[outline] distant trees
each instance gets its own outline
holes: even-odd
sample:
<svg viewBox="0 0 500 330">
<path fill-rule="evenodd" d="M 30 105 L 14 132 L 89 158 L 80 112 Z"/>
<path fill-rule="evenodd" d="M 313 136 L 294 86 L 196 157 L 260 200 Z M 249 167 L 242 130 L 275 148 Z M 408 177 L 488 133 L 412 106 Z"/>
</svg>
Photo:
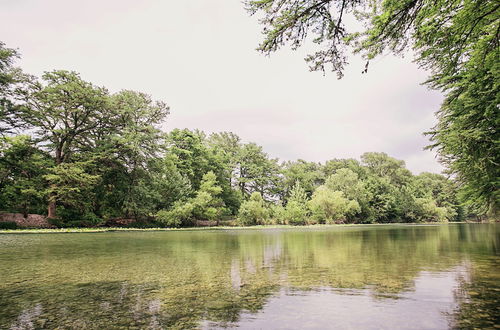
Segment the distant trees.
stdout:
<svg viewBox="0 0 500 330">
<path fill-rule="evenodd" d="M 53 166 L 53 162 L 50 156 L 45 152 L 38 149 L 35 142 L 30 136 L 24 135 L 17 135 L 19 136 L 7 137 L 0 141 L 0 204 L 3 210 L 14 212 L 19 212 L 25 215 L 29 213 L 44 213 L 45 197 L 44 191 L 46 188 L 45 176 L 50 172 L 47 170 Z"/>
<path fill-rule="evenodd" d="M 238 222 L 242 225 L 246 226 L 255 225 L 261 225 L 266 224 L 269 217 L 269 210 L 266 206 L 260 192 L 253 192 L 249 199 L 241 204 L 239 211 L 238 218 Z"/>
<path fill-rule="evenodd" d="M 297 225 L 302 225 L 307 223 L 308 213 L 308 209 L 307 205 L 308 201 L 307 191 L 301 187 L 300 181 L 297 181 L 290 191 L 290 195 L 287 201 L 283 216 L 285 220 L 290 224 Z"/>
<path fill-rule="evenodd" d="M 323 185 L 317 188 L 309 203 L 313 219 L 319 223 L 326 223 L 328 224 L 342 222 L 346 221 L 348 217 L 355 215 L 360 209 L 359 204 L 354 200 L 350 200 L 344 197 L 344 194 L 340 191 L 334 191 Z"/>
<path fill-rule="evenodd" d="M 369 61 L 388 51 L 399 55 L 412 46 L 418 64 L 429 71 L 430 75 L 425 83 L 430 87 L 445 92 L 445 100 L 437 113 L 438 123 L 429 133 L 432 143 L 429 147 L 437 150 L 441 160 L 457 178 L 469 206 L 479 214 L 498 214 L 500 200 L 498 182 L 500 176 L 499 117 L 498 105 L 500 101 L 500 44 L 499 39 L 500 19 L 500 4 L 494 0 L 454 0 L 446 1 L 400 0 L 360 1 L 346 0 L 246 0 L 245 4 L 248 11 L 259 16 L 263 29 L 264 38 L 258 49 L 267 55 L 288 44 L 294 49 L 300 47 L 309 37 L 319 49 L 305 58 L 311 70 L 323 70 L 330 68 L 341 78 L 348 59 L 348 52 L 361 53 L 367 61 L 363 72 L 367 72 Z M 345 23 L 353 18 L 366 28 L 361 31 L 351 30 L 353 25 Z M 367 159 L 370 164 L 377 159 Z M 384 167 L 376 169 L 384 172 Z"/>
<path fill-rule="evenodd" d="M 15 61 L 19 56 L 18 51 L 6 47 L 4 43 L 0 41 L 0 136 L 12 132 L 13 128 L 18 127 L 18 121 L 16 120 L 16 116 L 19 106 L 16 99 L 23 93 L 23 84 L 28 78 L 20 69 L 14 66 Z"/>
<path fill-rule="evenodd" d="M 225 132 L 208 135 L 198 130 L 175 129 L 168 133 L 160 130 L 169 113 L 169 107 L 163 102 L 153 100 L 148 94 L 127 90 L 113 94 L 84 80 L 76 72 L 54 71 L 45 73 L 40 80 L 22 73 L 12 62 L 18 54 L 0 44 L 1 117 L 0 162 L 0 211 L 47 214 L 57 226 L 94 226 L 116 218 L 131 218 L 152 225 L 179 227 L 195 225 L 199 220 L 216 221 L 231 219 L 242 225 L 273 224 L 351 223 L 443 221 L 459 220 L 477 211 L 462 194 L 458 194 L 456 184 L 442 175 L 425 173 L 416 176 L 406 169 L 404 162 L 382 153 L 364 153 L 360 161 L 353 159 L 332 159 L 323 164 L 301 160 L 281 163 L 267 154 L 255 143 L 244 143 L 235 133 Z"/>
<path fill-rule="evenodd" d="M 179 200 L 173 204 L 172 208 L 160 210 L 157 214 L 158 220 L 165 225 L 176 227 L 184 225 L 194 225 L 196 220 L 200 220 L 219 221 L 220 217 L 226 212 L 224 202 L 220 197 L 223 189 L 217 185 L 216 176 L 212 171 L 208 171 L 203 177 L 200 184 L 200 188 L 194 197 L 182 200 Z"/>
<path fill-rule="evenodd" d="M 240 191 L 243 196 L 249 196 L 254 192 L 259 192 L 262 197 L 270 199 L 277 193 L 277 181 L 280 179 L 278 175 L 279 171 L 278 163 L 276 159 L 270 159 L 267 154 L 263 152 L 262 148 L 254 143 L 249 143 L 242 146 L 237 156 L 237 165 L 236 169 L 237 175 L 236 181 Z"/>
</svg>

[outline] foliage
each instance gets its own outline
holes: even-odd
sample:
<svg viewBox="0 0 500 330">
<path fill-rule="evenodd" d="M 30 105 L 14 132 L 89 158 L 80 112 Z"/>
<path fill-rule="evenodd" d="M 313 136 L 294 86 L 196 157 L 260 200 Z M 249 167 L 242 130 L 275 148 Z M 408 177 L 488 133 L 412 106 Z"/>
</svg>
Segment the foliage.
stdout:
<svg viewBox="0 0 500 330">
<path fill-rule="evenodd" d="M 288 224 L 295 225 L 303 225 L 307 223 L 308 210 L 306 206 L 306 205 L 299 203 L 295 201 L 292 201 L 288 202 L 285 208 L 285 219 L 287 220 Z"/>
<path fill-rule="evenodd" d="M 342 78 L 349 50 L 362 54 L 367 61 L 363 72 L 367 72 L 370 60 L 388 51 L 400 55 L 411 45 L 416 55 L 416 62 L 431 73 L 426 85 L 445 92 L 445 99 L 437 115 L 439 123 L 429 132 L 432 142 L 430 148 L 437 149 L 441 160 L 457 178 L 462 186 L 465 198 L 480 213 L 488 213 L 493 216 L 498 213 L 499 205 L 498 180 L 499 176 L 499 118 L 498 105 L 500 101 L 500 46 L 498 32 L 500 28 L 500 4 L 494 0 L 465 0 L 437 1 L 415 0 L 337 0 L 246 0 L 245 4 L 250 14 L 260 14 L 260 22 L 263 26 L 264 39 L 258 49 L 266 54 L 273 52 L 286 44 L 297 50 L 310 36 L 320 49 L 305 58 L 312 70 L 324 70 L 327 65 Z M 363 31 L 350 30 L 345 22 L 348 16 L 355 18 L 366 26 Z"/>
<path fill-rule="evenodd" d="M 192 132 L 186 129 L 182 130 L 178 129 L 174 129 L 169 134 L 167 138 L 167 144 L 168 150 L 178 169 L 182 175 L 189 179 L 191 185 L 194 190 L 198 190 L 203 176 L 206 173 L 210 170 L 210 158 L 209 151 L 203 143 L 203 136 L 202 136 L 196 132 Z"/>
<path fill-rule="evenodd" d="M 311 211 L 311 216 L 320 223 L 328 223 L 326 224 L 344 222 L 348 216 L 355 214 L 361 210 L 357 201 L 347 199 L 341 191 L 334 191 L 325 186 L 321 186 L 317 188 L 309 202 L 309 207 Z"/>
<path fill-rule="evenodd" d="M 52 164 L 50 156 L 37 148 L 35 142 L 32 138 L 26 135 L 19 135 L 12 137 L 6 137 L 0 141 L 0 204 L 5 211 L 20 212 L 24 214 L 42 212 L 45 207 L 45 183 L 44 178 Z"/>
<path fill-rule="evenodd" d="M 217 186 L 216 177 L 213 172 L 208 172 L 203 177 L 200 184 L 200 189 L 197 191 L 196 196 L 185 201 L 180 200 L 175 202 L 170 210 L 165 209 L 158 211 L 156 215 L 158 222 L 159 222 L 167 226 L 176 227 L 189 225 L 193 224 L 195 220 L 219 220 L 221 215 L 225 212 L 224 201 L 219 197 L 222 191 L 221 187 Z"/>
<path fill-rule="evenodd" d="M 246 226 L 252 225 L 265 224 L 269 217 L 269 212 L 265 205 L 263 198 L 259 192 L 253 192 L 249 200 L 242 203 L 239 212 L 238 216 L 238 220 L 239 224 Z"/>
<path fill-rule="evenodd" d="M 308 200 L 306 191 L 302 188 L 300 183 L 298 180 L 291 190 L 290 196 L 286 205 L 284 214 L 285 218 L 289 224 L 296 225 L 301 225 L 306 224 L 307 220 L 308 212 L 307 204 Z"/>
<path fill-rule="evenodd" d="M 49 174 L 44 175 L 44 179 L 48 182 L 47 194 L 49 197 L 49 201 L 52 199 L 57 199 L 60 203 L 66 207 L 70 207 L 85 212 L 91 208 L 92 199 L 91 192 L 92 187 L 98 182 L 99 176 L 88 174 L 86 168 L 93 165 L 88 162 L 76 162 L 74 163 L 61 163 L 49 169 Z"/>
<path fill-rule="evenodd" d="M 254 143 L 248 143 L 242 147 L 238 156 L 237 171 L 238 172 L 237 183 L 243 196 L 249 196 L 255 192 L 259 192 L 263 198 L 272 198 L 277 192 L 279 176 L 278 177 L 279 169 L 276 159 L 269 159 L 268 155 L 263 152 L 262 148 Z"/>
<path fill-rule="evenodd" d="M 235 216 L 241 225 L 276 224 L 292 224 L 348 222 L 353 223 L 441 221 L 459 220 L 483 214 L 485 210 L 481 190 L 469 185 L 464 186 L 462 178 L 455 182 L 441 175 L 425 173 L 416 176 L 406 169 L 404 162 L 393 158 L 384 153 L 364 153 L 360 161 L 353 159 L 330 159 L 323 164 L 301 160 L 281 163 L 270 157 L 255 142 L 244 143 L 236 134 L 229 132 L 207 134 L 197 130 L 175 129 L 167 134 L 161 128 L 169 113 L 169 106 L 143 93 L 127 90 L 111 94 L 104 88 L 85 81 L 76 72 L 62 71 L 45 72 L 41 80 L 23 73 L 12 65 L 18 53 L 0 44 L 1 129 L 4 135 L 0 143 L 0 211 L 46 213 L 56 226 L 97 226 L 112 218 L 132 218 L 140 223 L 148 224 L 155 219 L 163 226 L 175 227 L 195 225 L 197 220 L 217 221 Z M 274 1 L 267 0 L 260 3 L 274 7 Z M 20 128 L 26 128 L 25 135 L 17 134 Z"/>
<path fill-rule="evenodd" d="M 14 133 L 16 128 L 22 127 L 16 117 L 20 109 L 18 101 L 18 97 L 24 90 L 24 84 L 29 77 L 21 72 L 22 71 L 14 66 L 15 59 L 19 58 L 19 54 L 17 50 L 6 47 L 4 43 L 0 41 L 0 136 Z"/>
<path fill-rule="evenodd" d="M 280 204 L 272 204 L 269 209 L 269 213 L 270 217 L 274 223 L 283 225 L 288 224 L 288 218 L 284 207 Z"/>
<path fill-rule="evenodd" d="M 357 217 L 361 219 L 371 219 L 371 212 L 369 202 L 372 198 L 369 192 L 366 188 L 365 183 L 359 179 L 358 174 L 347 168 L 340 168 L 333 174 L 327 178 L 325 184 L 330 190 L 343 192 L 345 197 L 358 203 L 360 207 L 360 211 Z M 354 221 L 356 219 L 352 218 L 348 220 Z"/>
<path fill-rule="evenodd" d="M 12 221 L 8 221 L 6 222 L 0 222 L 0 229 L 17 229 L 18 227 L 17 223 Z"/>
<path fill-rule="evenodd" d="M 433 199 L 429 198 L 416 198 L 417 211 L 417 221 L 432 221 L 443 222 L 448 221 L 449 215 L 447 209 L 443 207 L 438 207 Z"/>
<path fill-rule="evenodd" d="M 283 187 L 282 199 L 287 200 L 294 185 L 298 182 L 303 188 L 309 198 L 316 188 L 318 186 L 324 182 L 323 175 L 321 171 L 322 168 L 320 164 L 311 162 L 307 162 L 300 159 L 294 162 L 290 161 L 282 164 L 282 173 L 284 177 L 283 182 Z"/>
<path fill-rule="evenodd" d="M 156 217 L 157 221 L 162 224 L 169 227 L 179 227 L 183 225 L 191 224 L 192 218 L 192 214 L 194 209 L 194 205 L 190 202 L 177 201 L 173 205 L 171 209 L 169 210 L 164 209 L 157 212 Z"/>
<path fill-rule="evenodd" d="M 70 207 L 58 206 L 58 217 L 49 219 L 49 222 L 59 228 L 91 227 L 95 227 L 104 224 L 104 220 L 96 215 L 90 211 L 83 211 Z"/>
<path fill-rule="evenodd" d="M 214 173 L 210 171 L 203 176 L 199 189 L 196 196 L 193 200 L 194 208 L 193 213 L 196 219 L 209 220 L 218 220 L 225 210 L 224 203 L 220 196 L 222 192 L 222 188 L 217 185 L 216 177 Z"/>
</svg>

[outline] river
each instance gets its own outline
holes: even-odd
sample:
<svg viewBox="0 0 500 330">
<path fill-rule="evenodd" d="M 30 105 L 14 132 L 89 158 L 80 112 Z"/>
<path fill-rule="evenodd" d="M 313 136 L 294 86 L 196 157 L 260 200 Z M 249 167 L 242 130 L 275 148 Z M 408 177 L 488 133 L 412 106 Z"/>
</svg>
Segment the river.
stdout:
<svg viewBox="0 0 500 330">
<path fill-rule="evenodd" d="M 412 329 L 489 328 L 500 327 L 500 224 L 444 224 L 440 225 L 377 225 L 304 227 L 275 229 L 77 233 L 37 234 L 0 234 L 0 329 L 135 329 L 188 328 L 297 329 Z"/>
</svg>

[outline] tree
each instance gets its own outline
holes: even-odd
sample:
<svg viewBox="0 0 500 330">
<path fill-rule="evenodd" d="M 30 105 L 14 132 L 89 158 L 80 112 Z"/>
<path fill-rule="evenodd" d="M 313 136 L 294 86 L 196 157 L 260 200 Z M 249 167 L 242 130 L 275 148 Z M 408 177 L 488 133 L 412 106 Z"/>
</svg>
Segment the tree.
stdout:
<svg viewBox="0 0 500 330">
<path fill-rule="evenodd" d="M 211 158 L 212 164 L 211 168 L 217 175 L 219 183 L 223 190 L 221 194 L 221 197 L 233 216 L 237 214 L 242 200 L 242 196 L 237 190 L 233 189 L 237 184 L 237 172 L 238 158 L 242 147 L 240 137 L 231 132 L 222 132 L 220 133 L 212 133 L 206 140 L 206 144 L 212 156 Z"/>
<path fill-rule="evenodd" d="M 298 180 L 295 185 L 291 188 L 290 196 L 286 205 L 284 215 L 289 224 L 298 225 L 305 224 L 307 220 L 308 211 L 307 204 L 308 200 L 306 191 L 302 188 L 300 183 Z"/>
<path fill-rule="evenodd" d="M 39 141 L 43 143 L 43 147 L 52 155 L 56 168 L 53 176 L 60 170 L 64 172 L 72 169 L 71 165 L 61 165 L 70 162 L 75 153 L 89 146 L 89 134 L 99 128 L 105 121 L 108 106 L 106 90 L 95 86 L 82 80 L 77 73 L 65 71 L 54 71 L 45 73 L 42 77 L 46 85 L 36 81 L 32 81 L 25 96 L 24 104 L 18 118 L 26 125 L 31 128 Z M 49 197 L 48 218 L 56 217 L 57 192 L 60 187 L 54 186 L 50 189 L 52 195 Z M 52 180 L 54 185 L 61 180 Z"/>
<path fill-rule="evenodd" d="M 396 196 L 398 192 L 396 188 L 391 185 L 390 181 L 386 178 L 371 176 L 365 182 L 367 189 L 372 197 L 369 203 L 373 220 L 377 222 L 398 222 L 399 213 L 397 211 L 397 200 Z"/>
<path fill-rule="evenodd" d="M 48 169 L 53 166 L 50 156 L 36 147 L 36 143 L 28 135 L 20 135 L 13 137 L 6 137 L 0 141 L 0 204 L 3 211 L 22 212 L 26 217 L 29 212 L 33 213 L 40 212 L 43 204 L 45 203 L 45 184 L 44 175 L 48 174 Z"/>
<path fill-rule="evenodd" d="M 454 183 L 442 175 L 433 173 L 425 173 L 415 176 L 411 184 L 413 190 L 413 194 L 416 199 L 426 198 L 432 200 L 436 206 L 446 208 L 446 210 L 448 220 L 462 220 L 464 211 L 457 197 L 457 188 Z"/>
<path fill-rule="evenodd" d="M 217 179 L 215 174 L 210 171 L 205 174 L 201 180 L 200 189 L 196 192 L 196 196 L 185 200 L 179 200 L 175 202 L 170 210 L 166 209 L 162 209 L 156 214 L 158 221 L 168 226 L 192 225 L 195 220 L 216 220 L 218 225 L 219 218 L 225 211 L 225 206 L 223 200 L 219 197 L 222 192 L 222 188 L 217 185 Z"/>
<path fill-rule="evenodd" d="M 367 168 L 362 165 L 358 160 L 354 159 L 333 159 L 325 162 L 325 164 L 321 167 L 321 171 L 322 171 L 325 178 L 327 178 L 332 175 L 336 173 L 338 170 L 346 168 L 357 174 L 359 178 L 363 180 L 367 177 L 368 173 Z"/>
<path fill-rule="evenodd" d="M 15 49 L 7 48 L 4 43 L 0 41 L 0 135 L 4 135 L 7 133 L 12 133 L 14 128 L 19 127 L 20 123 L 16 117 L 19 107 L 17 100 L 24 91 L 24 84 L 29 77 L 23 73 L 19 68 L 14 67 L 14 61 L 19 58 L 19 54 Z"/>
<path fill-rule="evenodd" d="M 171 207 L 176 200 L 184 200 L 192 194 L 192 189 L 189 180 L 182 175 L 177 168 L 174 163 L 170 158 L 167 157 L 164 159 L 155 160 L 149 167 L 151 181 L 148 183 L 153 186 L 157 194 L 156 207 L 160 209 Z"/>
<path fill-rule="evenodd" d="M 161 130 L 159 126 L 166 118 L 169 113 L 169 107 L 163 102 L 154 100 L 147 94 L 128 90 L 125 90 L 110 96 L 109 107 L 108 127 L 98 146 L 101 152 L 100 158 L 102 162 L 107 163 L 116 161 L 124 166 L 125 174 L 122 178 L 125 182 L 119 182 L 126 189 L 123 193 L 122 209 L 126 217 L 145 215 L 154 211 L 155 206 L 153 202 L 158 200 L 156 186 L 151 183 L 158 183 L 153 179 L 154 175 L 151 167 L 157 165 L 156 161 L 163 157 L 165 149 L 165 135 Z M 155 170 L 159 170 L 158 166 Z"/>
<path fill-rule="evenodd" d="M 182 130 L 178 129 L 174 129 L 168 134 L 167 141 L 168 154 L 171 155 L 172 159 L 182 175 L 188 178 L 194 190 L 198 190 L 200 186 L 203 175 L 211 170 L 210 165 L 211 156 L 209 151 L 203 142 L 203 138 L 199 133 L 190 131 L 187 129 Z"/>
<path fill-rule="evenodd" d="M 366 166 L 371 174 L 380 177 L 385 177 L 389 179 L 394 185 L 401 186 L 409 183 L 410 179 L 412 175 L 410 171 L 405 168 L 405 162 L 401 160 L 398 160 L 389 156 L 385 153 L 372 152 L 368 152 L 361 155 L 362 163 Z"/>
<path fill-rule="evenodd" d="M 308 197 L 310 197 L 317 186 L 318 186 L 324 182 L 323 174 L 321 173 L 319 164 L 313 162 L 309 162 L 299 159 L 300 160 L 284 162 L 281 167 L 283 176 L 283 194 L 282 199 L 287 201 L 294 186 L 299 182 L 301 186 L 306 192 Z"/>
<path fill-rule="evenodd" d="M 500 156 L 498 140 L 500 84 L 500 45 L 498 32 L 500 28 L 500 4 L 494 0 L 463 0 L 440 1 L 412 0 L 382 0 L 378 1 L 360 0 L 246 0 L 246 6 L 251 14 L 260 13 L 265 37 L 258 49 L 267 54 L 275 51 L 288 42 L 295 49 L 302 45 L 308 36 L 314 35 L 313 41 L 323 48 L 306 58 L 312 70 L 324 70 L 327 65 L 341 77 L 346 63 L 348 50 L 361 53 L 368 60 L 363 73 L 367 71 L 369 61 L 388 50 L 399 55 L 412 45 L 416 55 L 416 62 L 431 72 L 426 84 L 445 93 L 446 97 L 438 113 L 438 124 L 429 133 L 433 142 L 430 146 L 439 152 L 441 161 L 455 174 L 470 198 L 474 199 L 476 204 L 483 206 L 483 212 L 498 213 L 498 184 Z M 367 27 L 363 32 L 349 31 L 345 23 L 345 17 L 351 13 Z"/>
<path fill-rule="evenodd" d="M 336 171 L 336 173 L 328 177 L 325 183 L 326 187 L 333 191 L 342 191 L 345 197 L 351 200 L 355 200 L 360 206 L 360 211 L 357 217 L 363 221 L 368 221 L 372 219 L 370 205 L 369 207 L 369 202 L 372 197 L 366 188 L 364 182 L 360 180 L 358 174 L 347 168 L 341 168 Z"/>
<path fill-rule="evenodd" d="M 164 209 L 157 212 L 156 217 L 157 221 L 169 227 L 179 227 L 183 225 L 187 225 L 192 224 L 192 215 L 194 206 L 191 202 L 179 201 L 181 200 L 175 202 L 170 210 Z"/>
<path fill-rule="evenodd" d="M 100 181 L 100 176 L 90 174 L 89 167 L 93 166 L 92 162 L 87 161 L 85 162 L 66 162 L 60 163 L 49 169 L 49 173 L 44 176 L 49 184 L 47 190 L 49 205 L 55 205 L 56 201 L 60 201 L 65 208 L 70 209 L 71 215 L 77 214 L 84 215 L 93 211 L 93 207 L 92 203 L 94 199 L 92 192 L 92 188 Z M 49 218 L 55 218 L 55 212 L 51 217 L 49 212 Z"/>
<path fill-rule="evenodd" d="M 238 155 L 240 151 L 241 147 L 241 141 L 240 137 L 235 134 L 231 132 L 222 132 L 218 133 L 211 133 L 207 140 L 207 144 L 220 161 L 225 171 L 225 175 L 229 181 L 229 185 L 232 186 L 233 182 L 234 170 L 235 172 L 238 160 Z"/>
<path fill-rule="evenodd" d="M 259 192 L 253 192 L 249 200 L 243 202 L 239 210 L 238 218 L 238 222 L 242 225 L 246 226 L 251 225 L 265 224 L 269 217 L 269 211 L 265 206 L 263 198 Z"/>
<path fill-rule="evenodd" d="M 448 221 L 451 216 L 452 216 L 446 208 L 437 206 L 435 201 L 431 198 L 417 198 L 416 201 L 417 210 L 416 215 L 416 221 L 430 221 L 443 222 Z"/>
<path fill-rule="evenodd" d="M 262 148 L 254 143 L 250 143 L 243 145 L 238 156 L 238 165 L 237 170 L 238 176 L 237 180 L 240 191 L 243 196 L 248 196 L 255 192 L 259 192 L 263 198 L 271 198 L 277 193 L 278 181 L 280 181 L 278 164 L 276 159 L 269 159 L 268 155 L 263 152 Z"/>
<path fill-rule="evenodd" d="M 215 174 L 212 171 L 208 171 L 203 177 L 198 191 L 196 196 L 193 200 L 194 208 L 194 215 L 196 219 L 211 220 L 211 221 L 216 220 L 218 225 L 220 217 L 225 212 L 225 206 L 223 201 L 220 197 L 223 189 L 217 185 L 217 179 Z"/>
<path fill-rule="evenodd" d="M 359 205 L 356 201 L 347 199 L 341 191 L 332 191 L 323 185 L 317 188 L 309 202 L 309 206 L 313 218 L 320 223 L 331 223 L 342 222 L 350 216 L 355 214 L 360 211 Z"/>
<path fill-rule="evenodd" d="M 5 47 L 5 43 L 0 41 L 0 86 L 3 96 L 7 87 L 15 81 L 13 69 L 13 63 L 15 59 L 19 57 L 18 52 L 14 49 L 9 48 Z M 1 104 L 4 105 L 4 103 Z"/>
</svg>

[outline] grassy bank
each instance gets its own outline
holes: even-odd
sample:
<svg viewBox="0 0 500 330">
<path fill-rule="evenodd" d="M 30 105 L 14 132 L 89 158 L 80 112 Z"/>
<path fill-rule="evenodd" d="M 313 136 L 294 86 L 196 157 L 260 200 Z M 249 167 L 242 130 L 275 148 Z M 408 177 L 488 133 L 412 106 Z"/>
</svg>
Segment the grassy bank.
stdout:
<svg viewBox="0 0 500 330">
<path fill-rule="evenodd" d="M 115 227 L 80 228 L 65 228 L 43 229 L 6 229 L 0 230 L 0 234 L 12 234 L 35 233 L 88 233 L 111 232 L 130 232 L 175 231 L 203 231 L 226 230 L 250 230 L 283 229 L 302 228 L 313 229 L 330 228 L 372 226 L 400 225 L 409 226 L 432 225 L 442 225 L 464 223 L 466 222 L 437 223 L 439 222 L 428 222 L 424 223 L 389 223 L 367 224 L 320 224 L 299 226 L 287 225 L 268 225 L 246 226 L 223 226 L 201 227 L 171 228 L 164 228 L 160 227 L 156 228 L 137 228 Z"/>
</svg>

